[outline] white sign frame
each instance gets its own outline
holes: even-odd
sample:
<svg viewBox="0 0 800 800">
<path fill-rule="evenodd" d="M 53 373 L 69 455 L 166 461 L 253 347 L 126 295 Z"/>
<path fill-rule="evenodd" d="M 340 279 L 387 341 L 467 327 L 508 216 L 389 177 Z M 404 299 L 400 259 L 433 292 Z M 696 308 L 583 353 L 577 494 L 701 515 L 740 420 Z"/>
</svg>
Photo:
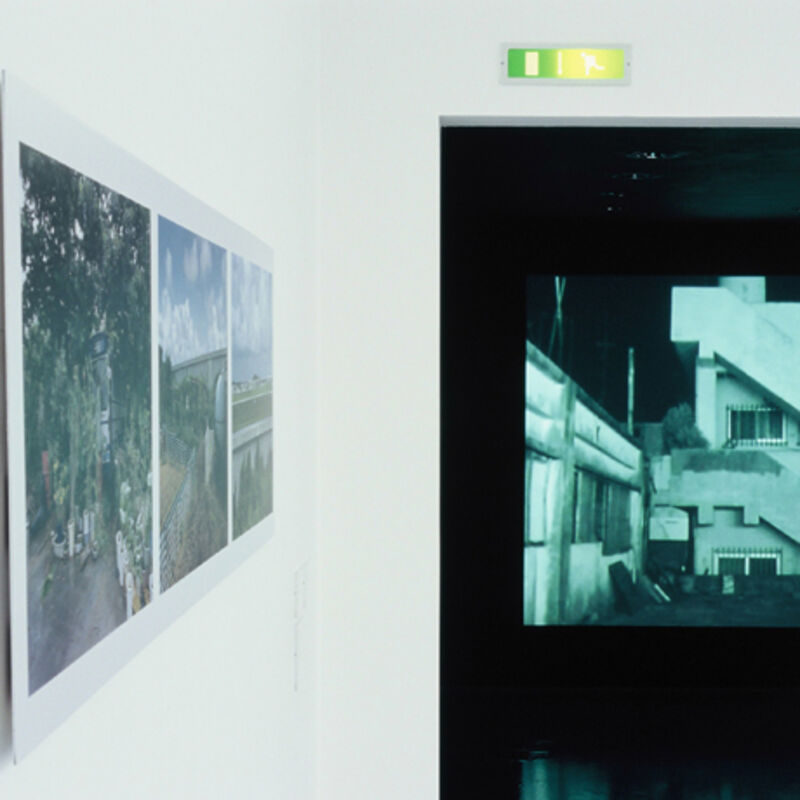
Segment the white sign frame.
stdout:
<svg viewBox="0 0 800 800">
<path fill-rule="evenodd" d="M 632 82 L 632 66 L 633 48 L 631 44 L 611 43 L 563 43 L 502 42 L 500 46 L 498 59 L 499 81 L 502 85 L 512 86 L 516 85 L 529 86 L 629 86 Z M 589 79 L 573 78 L 568 79 L 560 78 L 532 78 L 509 77 L 507 60 L 509 49 L 537 50 L 550 49 L 558 50 L 577 49 L 591 49 L 620 50 L 624 51 L 625 69 L 625 77 L 612 79 L 594 78 Z"/>
</svg>

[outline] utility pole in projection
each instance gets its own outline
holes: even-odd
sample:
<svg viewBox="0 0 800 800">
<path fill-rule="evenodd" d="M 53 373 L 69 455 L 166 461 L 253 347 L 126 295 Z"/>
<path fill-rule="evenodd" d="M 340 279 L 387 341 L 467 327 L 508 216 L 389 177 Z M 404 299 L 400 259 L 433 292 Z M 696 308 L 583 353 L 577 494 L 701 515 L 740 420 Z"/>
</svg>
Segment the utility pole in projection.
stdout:
<svg viewBox="0 0 800 800">
<path fill-rule="evenodd" d="M 600 396 L 597 398 L 601 406 L 605 407 L 608 381 L 609 359 L 610 351 L 616 346 L 608 339 L 608 309 L 604 307 L 603 339 L 597 342 L 596 345 L 600 352 L 599 364 L 601 372 L 601 387 Z"/>
<path fill-rule="evenodd" d="M 634 398 L 634 347 L 628 347 L 628 392 L 627 415 L 627 427 L 629 435 L 633 435 L 633 420 Z"/>
<path fill-rule="evenodd" d="M 565 288 L 566 278 L 562 276 L 554 276 L 555 286 L 556 310 L 550 337 L 548 352 L 548 357 L 552 359 L 554 342 L 558 338 L 558 364 L 563 370 L 563 325 L 562 304 Z"/>
</svg>

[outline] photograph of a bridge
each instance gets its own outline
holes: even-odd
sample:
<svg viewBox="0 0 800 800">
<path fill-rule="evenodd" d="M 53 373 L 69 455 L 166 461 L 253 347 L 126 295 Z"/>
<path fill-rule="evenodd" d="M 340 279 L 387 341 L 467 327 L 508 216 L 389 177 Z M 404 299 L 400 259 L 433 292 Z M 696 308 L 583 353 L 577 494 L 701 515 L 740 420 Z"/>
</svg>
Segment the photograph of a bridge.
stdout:
<svg viewBox="0 0 800 800">
<path fill-rule="evenodd" d="M 233 536 L 237 537 L 254 526 L 272 512 L 273 507 L 272 320 L 272 272 L 236 255 L 231 256 L 231 312 L 232 424 Z"/>
<path fill-rule="evenodd" d="M 150 327 L 150 218 L 148 209 L 25 144 L 20 145 L 21 209 L 24 414 L 27 533 L 28 694 L 34 693 L 152 600 L 152 557 Z"/>
<path fill-rule="evenodd" d="M 227 423 L 228 403 L 226 250 L 166 219 L 159 216 L 159 395 L 160 417 L 160 590 L 168 589 L 227 544 Z"/>
</svg>

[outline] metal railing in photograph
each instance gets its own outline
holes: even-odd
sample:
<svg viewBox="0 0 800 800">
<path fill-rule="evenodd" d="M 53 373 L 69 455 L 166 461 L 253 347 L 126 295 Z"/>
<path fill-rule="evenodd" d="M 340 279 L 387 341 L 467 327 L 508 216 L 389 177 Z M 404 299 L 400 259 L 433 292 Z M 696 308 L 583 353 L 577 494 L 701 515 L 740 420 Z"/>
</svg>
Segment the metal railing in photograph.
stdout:
<svg viewBox="0 0 800 800">
<path fill-rule="evenodd" d="M 716 548 L 712 551 L 714 567 L 714 574 L 731 575 L 746 575 L 756 577 L 766 577 L 780 575 L 781 571 L 782 549 L 776 548 L 731 547 L 733 548 Z"/>
<path fill-rule="evenodd" d="M 175 564 L 177 560 L 190 509 L 195 469 L 196 451 L 191 449 L 179 438 L 165 431 L 167 459 L 184 467 L 185 475 L 165 517 L 160 532 L 160 579 L 162 591 L 172 585 L 175 575 Z"/>
<path fill-rule="evenodd" d="M 161 429 L 164 440 L 165 457 L 171 463 L 184 467 L 187 465 L 194 452 L 191 447 L 182 440 L 176 435 L 162 427 Z"/>
</svg>

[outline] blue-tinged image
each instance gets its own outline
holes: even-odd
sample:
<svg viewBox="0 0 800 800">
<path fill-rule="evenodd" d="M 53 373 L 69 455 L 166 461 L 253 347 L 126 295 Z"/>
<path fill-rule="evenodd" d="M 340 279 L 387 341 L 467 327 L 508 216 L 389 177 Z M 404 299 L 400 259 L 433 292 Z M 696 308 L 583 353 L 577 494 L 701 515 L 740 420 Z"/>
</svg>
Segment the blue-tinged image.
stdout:
<svg viewBox="0 0 800 800">
<path fill-rule="evenodd" d="M 232 374 L 233 380 L 232 414 L 233 418 L 232 466 L 233 492 L 233 534 L 239 536 L 270 514 L 273 507 L 273 464 L 272 431 L 273 409 L 272 275 L 268 270 L 233 254 L 231 281 Z"/>
<path fill-rule="evenodd" d="M 227 543 L 227 343 L 226 250 L 164 218 L 159 216 L 159 287 L 158 291 L 160 420 L 160 528 L 161 588 L 167 589 L 222 548 Z"/>
</svg>

